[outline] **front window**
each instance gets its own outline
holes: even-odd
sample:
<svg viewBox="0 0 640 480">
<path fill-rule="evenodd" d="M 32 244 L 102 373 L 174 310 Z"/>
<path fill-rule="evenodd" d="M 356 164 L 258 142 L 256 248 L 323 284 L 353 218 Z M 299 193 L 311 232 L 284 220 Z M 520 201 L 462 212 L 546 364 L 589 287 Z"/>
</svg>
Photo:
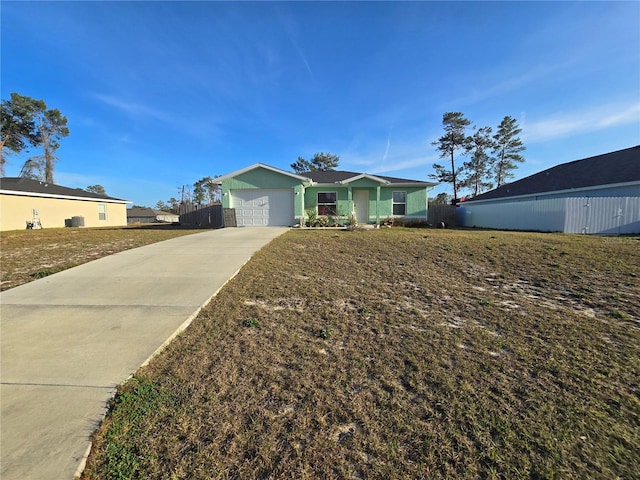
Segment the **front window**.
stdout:
<svg viewBox="0 0 640 480">
<path fill-rule="evenodd" d="M 402 191 L 393 191 L 393 215 L 403 216 L 406 215 L 406 192 Z"/>
<path fill-rule="evenodd" d="M 98 210 L 99 220 L 102 221 L 106 221 L 107 219 L 107 209 L 105 204 L 99 204 L 98 206 Z"/>
<path fill-rule="evenodd" d="M 337 192 L 319 192 L 317 198 L 317 206 L 319 215 L 336 215 L 337 209 Z"/>
</svg>

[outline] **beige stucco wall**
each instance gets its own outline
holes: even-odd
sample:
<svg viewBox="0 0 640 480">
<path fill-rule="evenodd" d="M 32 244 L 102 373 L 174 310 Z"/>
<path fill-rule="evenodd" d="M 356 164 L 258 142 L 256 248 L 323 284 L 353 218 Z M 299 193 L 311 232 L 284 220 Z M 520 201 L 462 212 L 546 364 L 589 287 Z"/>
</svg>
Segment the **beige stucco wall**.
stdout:
<svg viewBox="0 0 640 480">
<path fill-rule="evenodd" d="M 26 221 L 33 220 L 33 210 L 37 208 L 39 218 L 43 228 L 58 228 L 65 227 L 65 220 L 77 216 L 84 217 L 84 227 L 127 226 L 126 203 L 118 203 L 58 198 L 37 197 L 6 194 L 2 193 L 0 197 L 0 231 L 26 229 Z M 99 220 L 99 205 L 104 205 L 106 209 L 106 220 Z"/>
</svg>

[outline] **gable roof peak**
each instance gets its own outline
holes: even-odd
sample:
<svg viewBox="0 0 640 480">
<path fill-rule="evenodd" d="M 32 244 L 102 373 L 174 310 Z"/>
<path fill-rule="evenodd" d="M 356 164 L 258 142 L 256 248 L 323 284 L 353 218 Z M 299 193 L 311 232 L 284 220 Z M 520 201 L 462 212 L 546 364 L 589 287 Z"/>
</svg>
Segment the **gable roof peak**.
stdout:
<svg viewBox="0 0 640 480">
<path fill-rule="evenodd" d="M 302 174 L 310 178 L 314 183 L 329 184 L 346 184 L 360 179 L 365 178 L 378 182 L 385 185 L 401 184 L 405 185 L 410 184 L 414 184 L 417 186 L 435 186 L 436 183 L 379 175 L 366 173 L 341 170 L 327 170 L 325 171 L 309 171 Z"/>
<path fill-rule="evenodd" d="M 242 168 L 221 176 L 215 178 L 214 181 L 220 183 L 224 180 L 235 177 L 244 173 L 260 168 L 284 175 L 292 177 L 302 181 L 310 181 L 310 178 L 294 173 L 283 170 L 263 163 L 258 162 L 246 167 Z"/>
</svg>

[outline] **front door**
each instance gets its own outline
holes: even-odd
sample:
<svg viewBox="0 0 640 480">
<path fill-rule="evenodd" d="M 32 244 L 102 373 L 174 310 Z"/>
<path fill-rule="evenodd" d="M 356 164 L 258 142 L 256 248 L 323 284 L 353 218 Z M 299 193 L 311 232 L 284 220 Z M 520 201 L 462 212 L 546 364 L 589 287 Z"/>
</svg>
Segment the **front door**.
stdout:
<svg viewBox="0 0 640 480">
<path fill-rule="evenodd" d="M 357 222 L 357 223 L 362 224 L 368 223 L 369 219 L 369 190 L 353 190 L 354 210 Z"/>
</svg>

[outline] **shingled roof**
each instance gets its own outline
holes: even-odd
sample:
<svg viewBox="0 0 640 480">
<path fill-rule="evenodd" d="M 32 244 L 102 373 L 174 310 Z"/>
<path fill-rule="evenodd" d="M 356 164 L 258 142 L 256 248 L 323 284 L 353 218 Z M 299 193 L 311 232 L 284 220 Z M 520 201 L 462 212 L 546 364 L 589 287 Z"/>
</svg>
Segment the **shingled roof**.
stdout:
<svg viewBox="0 0 640 480">
<path fill-rule="evenodd" d="M 18 195 L 25 195 L 32 194 L 36 196 L 47 197 L 60 197 L 77 199 L 96 200 L 100 200 L 114 202 L 127 202 L 124 200 L 104 195 L 92 193 L 79 188 L 75 189 L 31 179 L 19 177 L 4 177 L 0 179 L 0 190 L 4 193 L 14 193 Z"/>
<path fill-rule="evenodd" d="M 364 175 L 381 179 L 392 184 L 401 184 L 432 185 L 437 185 L 434 183 L 416 180 L 405 179 L 374 174 L 366 174 L 348 171 L 329 170 L 325 171 L 310 171 L 299 174 L 310 179 L 315 183 L 326 184 L 338 183 L 346 181 L 355 177 L 360 177 Z"/>
<path fill-rule="evenodd" d="M 468 200 L 473 201 L 495 199 L 592 187 L 631 182 L 640 182 L 640 145 L 634 147 L 596 156 L 561 164 L 517 181 L 507 184 Z"/>
<path fill-rule="evenodd" d="M 152 217 L 166 215 L 172 215 L 179 216 L 171 212 L 153 209 L 148 207 L 134 207 L 127 209 L 127 217 Z"/>
</svg>

